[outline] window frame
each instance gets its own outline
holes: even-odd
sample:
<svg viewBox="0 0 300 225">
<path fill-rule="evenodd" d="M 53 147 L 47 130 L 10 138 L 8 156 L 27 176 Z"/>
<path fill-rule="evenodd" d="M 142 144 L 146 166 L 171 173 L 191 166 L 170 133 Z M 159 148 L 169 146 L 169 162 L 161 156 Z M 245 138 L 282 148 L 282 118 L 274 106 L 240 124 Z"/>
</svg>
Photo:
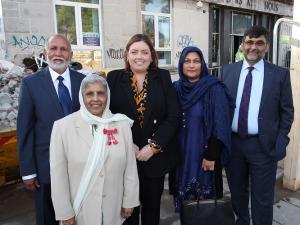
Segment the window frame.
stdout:
<svg viewBox="0 0 300 225">
<path fill-rule="evenodd" d="M 53 3 L 53 8 L 55 27 L 55 31 L 57 34 L 58 30 L 56 14 L 56 7 L 57 5 L 62 6 L 70 6 L 74 7 L 75 17 L 76 35 L 77 45 L 72 45 L 72 49 L 75 50 L 89 49 L 90 50 L 99 50 L 103 46 L 102 41 L 102 29 L 101 6 L 100 1 L 102 0 L 99 0 L 99 4 L 89 3 L 74 2 L 71 0 L 70 1 L 54 0 Z M 98 46 L 94 46 L 84 45 L 83 42 L 82 21 L 81 12 L 81 8 L 89 8 L 98 9 L 99 30 L 99 41 L 100 45 Z"/>
<path fill-rule="evenodd" d="M 170 0 L 169 0 L 170 4 L 170 13 L 162 13 L 146 11 L 141 10 L 141 21 L 140 25 L 141 27 L 141 31 L 143 31 L 143 16 L 153 16 L 154 18 L 154 31 L 155 45 L 154 47 L 157 52 L 170 52 L 170 58 L 171 56 L 170 63 L 171 64 L 162 64 L 159 66 L 169 66 L 173 65 L 173 52 L 172 48 L 173 44 L 173 38 L 172 33 L 173 35 L 172 23 L 173 25 L 172 16 L 172 10 L 173 10 L 172 6 L 173 2 Z M 168 17 L 170 22 L 170 47 L 159 47 L 159 17 Z"/>
<path fill-rule="evenodd" d="M 217 31 L 214 31 L 212 28 L 212 47 L 217 53 L 217 60 L 215 63 L 213 60 L 213 56 L 212 54 L 211 61 L 212 68 L 216 67 L 220 67 L 220 41 L 221 19 L 221 15 L 220 8 L 218 7 L 213 7 L 212 9 L 213 13 L 215 10 L 218 14 L 217 23 L 218 21 L 218 26 Z M 214 37 L 217 37 L 218 39 L 218 44 L 217 49 L 214 49 L 215 46 L 213 45 L 214 41 Z M 215 22 L 213 18 L 213 23 Z"/>
</svg>

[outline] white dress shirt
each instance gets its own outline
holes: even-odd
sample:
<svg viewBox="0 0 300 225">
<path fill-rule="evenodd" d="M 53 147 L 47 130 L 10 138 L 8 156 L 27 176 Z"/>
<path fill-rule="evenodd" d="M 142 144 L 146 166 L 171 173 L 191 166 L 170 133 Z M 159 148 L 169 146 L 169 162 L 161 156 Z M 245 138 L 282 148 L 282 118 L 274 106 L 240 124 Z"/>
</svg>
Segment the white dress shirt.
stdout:
<svg viewBox="0 0 300 225">
<path fill-rule="evenodd" d="M 248 115 L 248 134 L 254 135 L 258 133 L 258 117 L 261 99 L 263 87 L 264 73 L 264 62 L 262 58 L 260 61 L 253 65 L 254 69 L 252 71 L 252 83 Z M 249 65 L 245 59 L 243 63 L 240 75 L 237 93 L 236 102 L 236 106 L 233 119 L 232 126 L 232 131 L 237 133 L 238 129 L 238 121 L 240 104 L 242 96 L 245 80 L 249 70 L 248 69 Z"/>
<path fill-rule="evenodd" d="M 49 71 L 55 88 L 57 95 L 58 93 L 58 86 L 59 82 L 58 78 L 57 80 L 58 76 L 62 76 L 64 78 L 63 82 L 66 87 L 68 88 L 71 99 L 72 99 L 71 86 L 70 73 L 69 68 L 66 69 L 64 73 L 60 75 L 61 74 L 59 74 L 49 67 Z"/>
<path fill-rule="evenodd" d="M 58 76 L 62 76 L 64 78 L 63 82 L 66 87 L 68 88 L 70 94 L 71 100 L 72 98 L 71 86 L 70 73 L 70 72 L 68 67 L 63 74 L 59 74 L 49 67 L 48 66 L 51 77 L 53 83 L 57 94 L 58 96 L 58 87 L 59 81 L 57 79 Z M 30 174 L 32 175 L 22 176 L 22 180 L 28 180 L 36 177 L 38 175 L 34 174 Z"/>
</svg>

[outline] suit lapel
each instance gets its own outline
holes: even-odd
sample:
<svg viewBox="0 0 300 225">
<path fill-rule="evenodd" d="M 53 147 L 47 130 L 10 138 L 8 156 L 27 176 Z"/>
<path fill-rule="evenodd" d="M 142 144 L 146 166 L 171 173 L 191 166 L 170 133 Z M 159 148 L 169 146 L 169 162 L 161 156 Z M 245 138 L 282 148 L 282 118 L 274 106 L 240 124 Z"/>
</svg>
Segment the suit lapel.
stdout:
<svg viewBox="0 0 300 225">
<path fill-rule="evenodd" d="M 133 95 L 129 78 L 130 74 L 130 72 L 125 72 L 124 76 L 122 78 L 122 83 L 121 85 L 124 92 L 128 100 L 129 106 L 131 112 L 134 117 L 134 118 L 138 118 L 137 110 L 137 106 L 134 100 Z M 129 116 L 129 117 L 133 118 L 130 116 Z"/>
<path fill-rule="evenodd" d="M 230 82 L 232 86 L 228 88 L 230 89 L 228 90 L 231 90 L 231 96 L 234 96 L 234 104 L 236 101 L 236 99 L 238 87 L 240 75 L 242 67 L 243 61 L 238 62 L 240 63 L 235 64 L 235 68 L 236 67 L 233 71 L 232 77 L 232 81 Z"/>
<path fill-rule="evenodd" d="M 264 61 L 264 71 L 263 88 L 262 93 L 260 107 L 260 111 L 263 106 L 266 100 L 268 93 L 270 90 L 272 82 L 273 77 L 272 75 L 272 71 L 268 63 L 269 62 Z"/>
<path fill-rule="evenodd" d="M 91 132 L 91 128 L 89 126 L 83 119 L 80 114 L 80 112 L 77 112 L 76 114 L 77 118 L 75 124 L 76 131 L 79 137 L 85 141 L 88 146 L 88 148 L 90 148 L 93 141 L 93 137 Z"/>
<path fill-rule="evenodd" d="M 147 96 L 145 105 L 146 111 L 145 109 L 144 120 L 144 125 L 145 127 L 150 117 L 151 113 L 152 105 L 153 105 L 153 101 L 155 101 L 154 97 L 155 91 L 155 87 L 157 87 L 157 74 L 150 70 L 148 74 L 148 79 L 147 92 Z"/>
<path fill-rule="evenodd" d="M 46 95 L 49 96 L 51 103 L 49 101 L 49 104 L 52 104 L 54 108 L 55 107 L 57 112 L 60 112 L 63 116 L 64 114 L 64 113 L 58 98 L 57 93 L 54 86 L 48 67 L 44 69 L 44 70 L 40 77 L 41 82 L 41 86 L 42 85 Z"/>
</svg>

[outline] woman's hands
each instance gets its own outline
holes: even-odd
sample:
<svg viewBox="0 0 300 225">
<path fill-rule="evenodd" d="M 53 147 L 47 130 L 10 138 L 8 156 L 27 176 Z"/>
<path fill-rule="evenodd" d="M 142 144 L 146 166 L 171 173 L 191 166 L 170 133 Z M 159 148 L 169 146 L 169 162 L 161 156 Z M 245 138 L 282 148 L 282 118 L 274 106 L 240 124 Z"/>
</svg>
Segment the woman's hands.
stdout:
<svg viewBox="0 0 300 225">
<path fill-rule="evenodd" d="M 139 147 L 135 144 L 133 142 L 133 148 L 136 158 L 139 153 Z"/>
<path fill-rule="evenodd" d="M 148 161 L 153 155 L 154 154 L 149 144 L 147 145 L 146 145 L 139 151 L 138 152 L 136 155 L 137 160 L 142 161 Z"/>
<path fill-rule="evenodd" d="M 76 225 L 75 217 L 73 217 L 67 220 L 63 220 L 62 223 L 64 225 Z"/>
<path fill-rule="evenodd" d="M 123 218 L 128 218 L 132 215 L 133 209 L 134 208 L 122 208 L 122 209 L 121 213 Z"/>
<path fill-rule="evenodd" d="M 204 171 L 214 171 L 215 161 L 211 161 L 207 160 L 204 158 L 202 162 L 202 167 Z"/>
</svg>

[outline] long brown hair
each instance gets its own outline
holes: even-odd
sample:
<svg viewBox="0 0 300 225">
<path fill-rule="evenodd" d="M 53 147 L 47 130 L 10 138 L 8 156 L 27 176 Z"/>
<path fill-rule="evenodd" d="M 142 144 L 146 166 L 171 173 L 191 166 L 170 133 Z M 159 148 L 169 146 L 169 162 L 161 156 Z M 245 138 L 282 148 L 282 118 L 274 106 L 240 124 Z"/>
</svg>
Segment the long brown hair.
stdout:
<svg viewBox="0 0 300 225">
<path fill-rule="evenodd" d="M 151 54 L 152 61 L 149 67 L 151 69 L 157 69 L 158 65 L 158 59 L 157 54 L 153 46 L 153 44 L 151 40 L 147 35 L 143 34 L 136 34 L 130 38 L 126 46 L 125 53 L 125 58 L 124 56 L 125 64 L 125 68 L 128 72 L 130 69 L 130 64 L 128 63 L 127 56 L 130 46 L 136 42 L 140 42 L 141 41 L 145 42 L 148 46 L 150 50 Z"/>
</svg>

